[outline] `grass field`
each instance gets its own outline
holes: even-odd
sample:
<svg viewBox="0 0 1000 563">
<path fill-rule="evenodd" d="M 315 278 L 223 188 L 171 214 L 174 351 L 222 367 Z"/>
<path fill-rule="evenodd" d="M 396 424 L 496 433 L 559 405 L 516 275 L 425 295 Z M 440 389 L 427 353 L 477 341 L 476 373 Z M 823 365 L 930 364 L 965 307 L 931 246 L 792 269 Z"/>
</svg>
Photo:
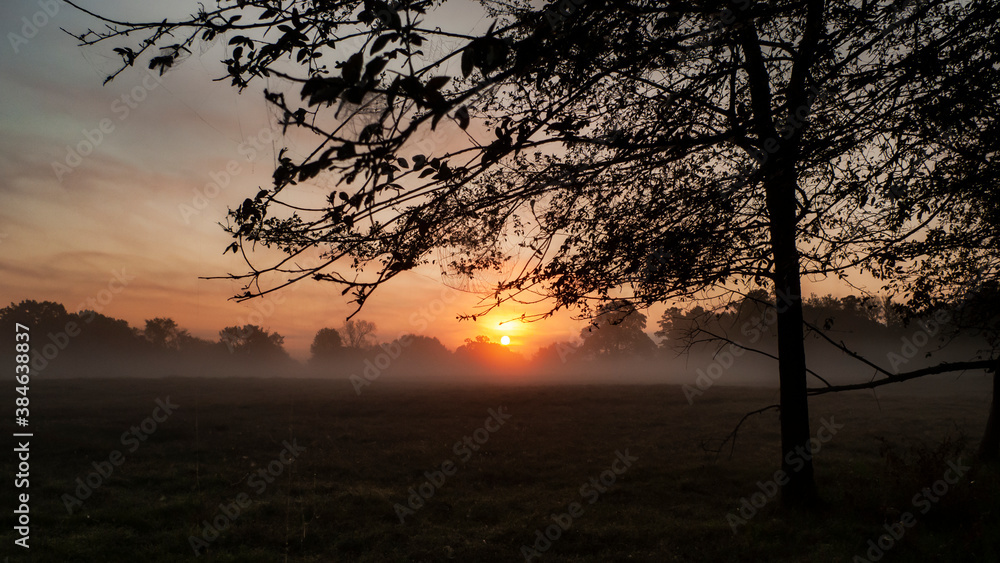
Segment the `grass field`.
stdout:
<svg viewBox="0 0 1000 563">
<path fill-rule="evenodd" d="M 31 391 L 30 552 L 14 546 L 8 524 L 4 544 L 11 561 L 194 561 L 193 535 L 203 561 L 524 561 L 522 545 L 538 547 L 543 562 L 657 561 L 851 561 L 862 555 L 904 512 L 915 518 L 881 561 L 1000 561 L 1000 489 L 997 470 L 970 463 L 988 411 L 988 397 L 872 398 L 870 394 L 827 396 L 812 399 L 813 435 L 827 422 L 841 426 L 816 455 L 816 472 L 825 506 L 813 513 L 782 510 L 772 499 L 735 532 L 727 520 L 778 468 L 778 417 L 773 411 L 751 418 L 742 428 L 733 455 L 710 453 L 745 412 L 776 402 L 777 390 L 713 387 L 690 406 L 678 386 L 472 387 L 413 387 L 379 381 L 357 396 L 347 381 L 170 378 L 155 380 L 35 381 Z M 973 466 L 932 503 L 914 495 L 950 475 L 948 461 Z M 88 477 L 97 484 L 95 465 L 111 473 L 68 513 L 65 502 Z M 4 478 L 6 522 L 12 522 L 13 479 Z M 10 448 L 0 462 L 5 477 L 16 473 Z M 431 497 L 408 506 L 409 489 L 420 490 Z M 170 414 L 154 409 L 168 398 L 177 408 Z M 538 529 L 559 537 L 536 544 Z M 395 504 L 411 509 L 401 524 Z M 205 521 L 215 521 L 224 529 L 205 531 Z"/>
</svg>

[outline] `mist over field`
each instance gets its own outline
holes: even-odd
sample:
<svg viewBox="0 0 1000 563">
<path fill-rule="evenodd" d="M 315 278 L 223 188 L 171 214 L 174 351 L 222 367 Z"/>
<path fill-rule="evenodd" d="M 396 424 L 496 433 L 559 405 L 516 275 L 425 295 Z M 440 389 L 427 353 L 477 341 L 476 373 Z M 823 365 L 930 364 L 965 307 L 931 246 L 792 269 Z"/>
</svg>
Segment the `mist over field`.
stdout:
<svg viewBox="0 0 1000 563">
<path fill-rule="evenodd" d="M 0 559 L 8 562 L 510 562 L 1000 562 L 1000 26 L 998 0 L 240 0 L 149 2 L 118 0 L 32 0 L 0 3 L 0 84 L 0 356 L 3 415 Z"/>
<path fill-rule="evenodd" d="M 283 336 L 252 324 L 221 329 L 217 342 L 195 337 L 168 318 L 149 319 L 142 329 L 92 311 L 69 313 L 59 303 L 26 301 L 0 310 L 0 322 L 28 319 L 43 338 L 33 349 L 31 367 L 49 379 L 73 378 L 244 377 L 348 380 L 358 394 L 387 383 L 405 383 L 409 385 L 474 384 L 524 385 L 661 384 L 677 386 L 692 404 L 718 386 L 777 388 L 778 383 L 773 309 L 758 303 L 755 297 L 715 311 L 668 309 L 657 322 L 655 334 L 643 313 L 621 303 L 622 310 L 610 308 L 582 329 L 578 340 L 552 343 L 530 354 L 480 336 L 451 351 L 433 336 L 408 334 L 380 343 L 376 324 L 362 320 L 318 330 L 308 359 L 295 361 L 283 347 Z M 816 333 L 806 335 L 810 388 L 866 383 L 944 363 L 976 360 L 989 352 L 988 343 L 977 331 L 958 329 L 946 308 L 929 316 L 905 320 L 889 316 L 872 303 L 852 298 L 840 299 L 811 297 L 805 309 L 813 327 L 826 324 L 825 338 Z M 981 396 L 990 392 L 992 378 L 980 368 L 926 376 L 869 390 L 873 397 L 899 395 Z"/>
<path fill-rule="evenodd" d="M 43 560 L 170 561 L 552 561 L 663 560 L 665 552 L 682 561 L 876 561 L 889 554 L 899 560 L 988 561 L 998 549 L 994 503 L 1000 502 L 996 466 L 975 462 L 992 406 L 993 374 L 978 368 L 931 375 L 869 389 L 823 394 L 824 388 L 883 381 L 938 365 L 975 360 L 989 349 L 983 333 L 960 326 L 957 306 L 907 318 L 896 304 L 853 298 L 814 297 L 806 300 L 806 322 L 830 338 L 807 332 L 810 378 L 812 439 L 788 461 L 816 460 L 823 478 L 825 503 L 819 512 L 782 509 L 779 492 L 784 474 L 773 466 L 779 450 L 780 413 L 774 308 L 759 294 L 712 310 L 668 308 L 654 324 L 627 303 L 611 303 L 575 339 L 542 347 L 530 355 L 481 335 L 452 350 L 432 336 L 410 334 L 383 341 L 374 322 L 358 319 L 317 330 L 306 361 L 291 358 L 279 334 L 254 325 L 223 327 L 215 341 L 197 337 L 164 316 L 150 319 L 141 327 L 91 311 L 70 312 L 58 302 L 25 301 L 0 309 L 0 324 L 31 327 L 30 359 L 5 355 L 1 361 L 30 365 L 32 438 L 15 437 L 10 449 L 31 450 L 30 472 L 2 459 L 0 471 L 23 476 L 3 486 L 10 496 L 31 480 L 30 525 L 14 531 Z M 0 399 L 15 402 L 22 394 L 7 388 Z"/>
</svg>

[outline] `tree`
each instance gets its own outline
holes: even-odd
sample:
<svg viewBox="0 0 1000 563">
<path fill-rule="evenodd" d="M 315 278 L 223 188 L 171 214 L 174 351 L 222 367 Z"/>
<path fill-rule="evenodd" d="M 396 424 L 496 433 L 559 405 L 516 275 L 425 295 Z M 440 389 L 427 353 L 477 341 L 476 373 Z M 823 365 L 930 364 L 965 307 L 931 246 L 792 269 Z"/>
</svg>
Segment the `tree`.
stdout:
<svg viewBox="0 0 1000 563">
<path fill-rule="evenodd" d="M 177 351 L 181 349 L 183 343 L 191 338 L 190 334 L 185 330 L 180 328 L 174 320 L 167 318 L 155 318 L 146 320 L 143 334 L 144 338 L 148 341 L 156 348 L 160 350 Z"/>
<path fill-rule="evenodd" d="M 655 344 L 644 331 L 646 324 L 646 316 L 641 313 L 628 301 L 616 300 L 602 305 L 590 326 L 582 330 L 581 335 L 583 343 L 579 351 L 586 356 L 598 359 L 620 358 L 632 355 L 649 355 L 656 349 Z"/>
<path fill-rule="evenodd" d="M 395 340 L 392 345 L 404 349 L 403 355 L 407 358 L 408 362 L 422 363 L 439 366 L 451 359 L 452 352 L 436 337 L 412 334 L 406 334 Z"/>
<path fill-rule="evenodd" d="M 315 336 L 310 348 L 311 358 L 312 362 L 317 363 L 328 362 L 342 356 L 344 351 L 343 343 L 340 335 L 334 328 L 323 328 L 318 331 Z"/>
<path fill-rule="evenodd" d="M 49 301 L 24 300 L 17 304 L 12 303 L 7 307 L 0 309 L 0 322 L 6 325 L 11 325 L 15 323 L 20 323 L 39 331 L 48 331 L 63 330 L 66 322 L 72 320 L 70 315 L 62 304 Z"/>
<path fill-rule="evenodd" d="M 960 164 L 971 169 L 966 182 L 948 190 L 938 186 L 929 187 L 927 196 L 948 205 L 938 222 L 919 239 L 908 242 L 886 260 L 891 265 L 902 260 L 906 266 L 878 270 L 890 290 L 903 292 L 908 320 L 920 316 L 946 318 L 950 337 L 962 333 L 976 335 L 987 348 L 976 357 L 986 363 L 986 370 L 993 373 L 993 387 L 989 417 L 979 449 L 980 458 L 989 461 L 1000 459 L 1000 202 L 1000 187 L 996 184 L 1000 175 L 1000 164 L 997 160 L 1000 106 L 1000 69 L 970 56 L 961 61 L 980 72 L 988 89 L 971 88 L 956 99 L 949 100 L 952 107 L 960 108 L 955 120 L 969 122 L 969 129 L 954 138 L 953 143 L 972 158 Z M 949 371 L 949 365 L 938 366 L 939 372 Z"/>
<path fill-rule="evenodd" d="M 340 332 L 345 340 L 347 347 L 357 350 L 361 350 L 369 348 L 375 345 L 375 335 L 376 325 L 370 321 L 349 319 L 342 328 Z"/>
<path fill-rule="evenodd" d="M 581 344 L 578 342 L 559 341 L 554 342 L 547 346 L 540 347 L 536 353 L 532 358 L 533 363 L 538 366 L 548 367 L 557 366 L 572 361 L 576 361 L 580 358 L 575 354 L 580 350 Z"/>
<path fill-rule="evenodd" d="M 524 365 L 524 358 L 500 343 L 492 341 L 488 336 L 478 335 L 473 339 L 466 338 L 463 345 L 458 347 L 455 351 L 455 356 L 459 361 L 467 363 L 471 367 L 476 367 L 507 372 L 523 369 Z"/>
<path fill-rule="evenodd" d="M 47 370 L 59 372 L 60 368 L 75 364 L 67 356 L 79 351 L 80 345 L 73 343 L 83 324 L 77 315 L 69 313 L 62 304 L 49 301 L 24 300 L 16 304 L 12 302 L 9 306 L 0 309 L 0 324 L 13 328 L 15 323 L 19 323 L 27 327 L 31 346 L 31 372 L 37 373 Z M 0 361 L 12 360 L 15 353 L 14 346 L 0 351 Z"/>
<path fill-rule="evenodd" d="M 517 3 L 485 2 L 496 23 L 478 37 L 423 24 L 431 2 L 346 2 L 335 11 L 320 3 L 250 0 L 197 13 L 187 21 L 128 25 L 105 19 L 110 29 L 78 35 L 84 45 L 141 32 L 138 50 L 119 47 L 124 70 L 154 46 L 171 46 L 149 61 L 150 68 L 169 68 L 195 40 L 231 33 L 225 66 L 234 86 L 244 89 L 259 77 L 282 78 L 288 88 L 266 92 L 285 126 L 317 134 L 316 150 L 298 161 L 281 150 L 273 183 L 230 212 L 231 250 L 251 253 L 253 245 L 280 248 L 288 257 L 269 266 L 250 265 L 241 299 L 250 299 L 308 278 L 336 283 L 361 307 L 372 292 L 403 272 L 430 262 L 431 249 L 442 247 L 474 250 L 449 266 L 466 274 L 496 267 L 506 240 L 513 236 L 531 256 L 495 289 L 492 304 L 548 298 L 549 307 L 536 319 L 570 306 L 589 314 L 592 303 L 627 298 L 638 307 L 713 290 L 769 288 L 777 311 L 782 467 L 789 477 L 781 498 L 806 505 L 816 498 L 811 460 L 794 469 L 786 460 L 810 441 L 800 277 L 841 273 L 914 232 L 938 212 L 929 203 L 893 196 L 921 185 L 949 186 L 966 179 L 963 168 L 925 165 L 961 156 L 940 138 L 925 134 L 928 117 L 917 109 L 917 101 L 963 89 L 974 74 L 938 83 L 940 52 L 988 50 L 997 13 L 990 3 L 941 0 L 872 4 L 841 0 L 669 3 L 635 0 L 585 2 L 569 13 Z M 337 177 L 339 188 L 311 207 L 287 203 L 282 190 L 322 174 Z M 470 130 L 468 147 L 443 142 L 414 146 L 434 128 Z M 320 263 L 304 264 L 297 259 L 317 248 L 324 252 Z M 423 54 L 442 42 L 457 46 L 437 57 Z M 338 51 L 353 37 L 363 44 Z"/>
<path fill-rule="evenodd" d="M 893 276 L 888 268 L 879 269 L 892 289 L 902 289 L 910 309 L 918 314 L 945 310 L 958 330 L 972 331 L 980 336 L 989 349 L 984 355 L 993 375 L 993 390 L 989 417 L 980 448 L 980 458 L 991 461 L 1000 459 L 1000 187 L 997 182 L 1000 177 L 1000 67 L 997 63 L 1000 49 L 994 42 L 988 50 L 956 49 L 941 57 L 947 64 L 938 78 L 939 82 L 955 81 L 971 75 L 978 77 L 960 89 L 939 88 L 940 94 L 931 99 L 924 110 L 930 123 L 928 133 L 944 136 L 954 152 L 963 156 L 941 164 L 966 180 L 955 185 L 924 185 L 916 196 L 936 201 L 942 210 L 939 221 L 921 238 L 904 244 L 898 256 L 890 255 L 883 265 L 891 267 L 899 257 L 908 261 L 902 275 Z M 995 38 L 1000 31 L 1000 24 L 994 12 L 990 34 Z"/>
<path fill-rule="evenodd" d="M 932 161 L 940 176 L 955 178 L 953 182 L 925 182 L 900 186 L 890 192 L 901 207 L 917 208 L 920 215 L 931 216 L 930 210 L 936 210 L 935 219 L 920 235 L 873 255 L 868 265 L 886 284 L 886 290 L 902 296 L 902 306 L 886 300 L 884 310 L 886 324 L 900 326 L 904 320 L 922 319 L 939 324 L 947 339 L 964 333 L 978 336 L 988 349 L 964 362 L 947 362 L 903 374 L 883 371 L 884 378 L 871 383 L 878 384 L 951 371 L 983 369 L 993 373 L 993 392 L 990 413 L 980 450 L 981 458 L 994 461 L 1000 454 L 1000 264 L 1000 202 L 1000 164 L 997 160 L 1000 137 L 1000 50 L 995 42 L 988 44 L 953 39 L 936 45 L 936 56 L 912 71 L 922 75 L 927 84 L 920 96 L 913 99 L 914 122 L 919 123 L 922 137 L 937 139 L 943 153 Z M 972 29 L 986 37 L 996 37 L 1000 30 L 996 5 L 976 3 L 970 14 L 982 19 Z"/>
<path fill-rule="evenodd" d="M 242 326 L 230 326 L 219 331 L 220 343 L 226 346 L 230 353 L 248 359 L 268 361 L 286 360 L 290 359 L 283 346 L 284 338 L 279 334 L 270 332 L 256 325 L 247 324 Z"/>
</svg>

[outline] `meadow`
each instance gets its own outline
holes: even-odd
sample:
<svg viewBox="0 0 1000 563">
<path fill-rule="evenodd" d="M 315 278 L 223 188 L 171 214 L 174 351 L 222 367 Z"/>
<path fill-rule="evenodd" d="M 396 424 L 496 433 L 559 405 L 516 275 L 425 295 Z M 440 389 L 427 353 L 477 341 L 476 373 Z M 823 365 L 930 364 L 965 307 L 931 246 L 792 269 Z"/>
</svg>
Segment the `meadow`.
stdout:
<svg viewBox="0 0 1000 563">
<path fill-rule="evenodd" d="M 858 561 L 883 537 L 880 561 L 1000 561 L 998 469 L 973 463 L 975 447 L 989 411 L 986 394 L 874 397 L 869 393 L 823 396 L 812 399 L 813 435 L 827 428 L 814 460 L 824 505 L 817 511 L 786 510 L 766 494 L 778 464 L 778 415 L 773 410 L 750 418 L 742 427 L 733 450 L 714 451 L 744 413 L 777 402 L 777 389 L 714 386 L 690 406 L 679 386 L 513 386 L 491 385 L 416 386 L 381 379 L 358 395 L 347 380 L 267 379 L 37 380 L 31 388 L 31 532 L 29 552 L 3 541 L 12 561 L 204 561 L 209 562 L 488 561 L 598 562 L 603 561 Z M 10 522 L 14 480 L 4 478 L 6 519 Z M 16 473 L 10 448 L 0 462 L 5 477 Z M 956 477 L 954 466 L 970 466 L 942 492 L 937 482 Z"/>
</svg>

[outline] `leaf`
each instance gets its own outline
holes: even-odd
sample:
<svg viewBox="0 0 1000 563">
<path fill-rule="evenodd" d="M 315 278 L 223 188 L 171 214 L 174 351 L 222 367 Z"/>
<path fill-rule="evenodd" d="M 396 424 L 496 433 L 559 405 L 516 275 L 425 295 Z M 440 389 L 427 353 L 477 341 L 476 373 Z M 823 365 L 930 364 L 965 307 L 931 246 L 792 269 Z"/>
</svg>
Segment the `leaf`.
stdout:
<svg viewBox="0 0 1000 563">
<path fill-rule="evenodd" d="M 451 78 L 447 76 L 438 76 L 430 79 L 427 83 L 426 88 L 435 91 L 440 90 Z"/>
<path fill-rule="evenodd" d="M 429 168 L 425 170 L 419 175 L 419 178 L 423 178 L 435 172 L 433 168 Z"/>
<path fill-rule="evenodd" d="M 461 129 L 466 130 L 469 124 L 470 120 L 469 111 L 467 106 L 463 105 L 455 113 L 455 118 L 458 119 Z"/>
<path fill-rule="evenodd" d="M 348 102 L 354 104 L 361 104 L 367 91 L 363 86 L 349 88 L 343 92 L 342 97 Z"/>
<path fill-rule="evenodd" d="M 172 66 L 174 59 L 172 55 L 162 55 L 164 56 L 153 57 L 150 61 L 149 66 L 149 70 L 155 70 L 158 66 L 161 67 L 160 74 L 161 75 Z"/>
<path fill-rule="evenodd" d="M 382 125 L 376 122 L 368 125 L 363 129 L 359 135 L 358 140 L 359 142 L 363 143 L 367 142 L 376 135 L 380 133 L 382 129 Z"/>
<path fill-rule="evenodd" d="M 374 41 L 370 50 L 370 54 L 373 54 L 383 49 L 388 43 L 392 38 L 393 34 L 386 34 L 378 37 Z"/>
<path fill-rule="evenodd" d="M 474 52 L 471 47 L 467 47 L 463 52 L 461 59 L 461 65 L 463 76 L 467 78 L 470 75 L 474 68 Z"/>
<path fill-rule="evenodd" d="M 310 106 L 325 102 L 330 103 L 338 98 L 344 89 L 345 85 L 342 78 L 338 77 L 312 77 L 303 86 L 301 93 L 302 100 L 308 98 L 308 102 Z"/>
<path fill-rule="evenodd" d="M 337 149 L 337 159 L 344 160 L 356 156 L 356 153 L 354 143 L 347 142 Z"/>
<path fill-rule="evenodd" d="M 349 84 L 354 84 L 360 79 L 363 65 L 363 53 L 356 53 L 350 57 L 347 61 L 343 63 L 342 76 L 344 81 Z"/>
<path fill-rule="evenodd" d="M 389 61 L 381 57 L 377 57 L 371 61 L 366 65 L 364 74 L 366 79 L 372 80 L 385 68 Z"/>
<path fill-rule="evenodd" d="M 424 99 L 424 89 L 417 78 L 412 76 L 406 76 L 401 80 L 400 84 L 403 90 L 414 100 L 421 101 Z"/>
<path fill-rule="evenodd" d="M 409 168 L 409 166 L 408 162 L 404 157 L 403 159 L 402 157 L 397 159 L 397 163 L 404 169 Z"/>
<path fill-rule="evenodd" d="M 442 163 L 439 169 L 438 174 L 434 176 L 435 179 L 448 180 L 453 174 L 447 163 Z"/>
<path fill-rule="evenodd" d="M 400 83 L 398 75 L 390 85 L 388 89 L 387 88 L 386 99 L 387 111 L 391 111 L 393 107 L 396 95 L 400 87 Z"/>
</svg>

